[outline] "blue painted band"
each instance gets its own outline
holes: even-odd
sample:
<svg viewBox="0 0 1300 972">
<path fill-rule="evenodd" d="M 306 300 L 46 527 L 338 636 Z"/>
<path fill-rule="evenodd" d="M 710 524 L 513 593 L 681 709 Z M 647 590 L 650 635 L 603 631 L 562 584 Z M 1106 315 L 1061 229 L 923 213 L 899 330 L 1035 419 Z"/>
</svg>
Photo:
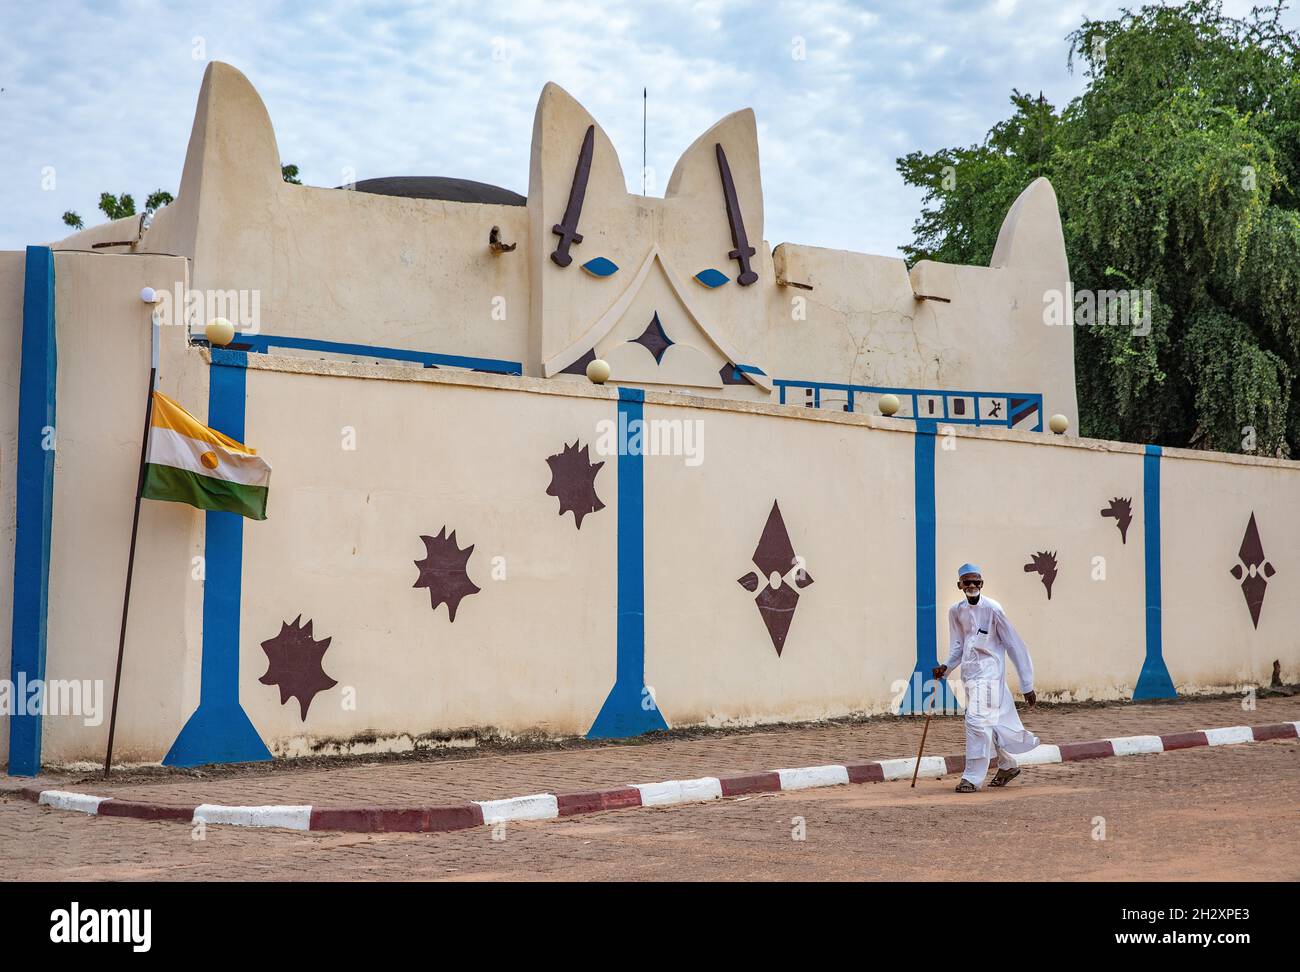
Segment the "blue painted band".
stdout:
<svg viewBox="0 0 1300 972">
<path fill-rule="evenodd" d="M 916 662 L 909 684 L 900 701 L 900 713 L 915 713 L 929 710 L 930 704 L 938 712 L 956 712 L 959 706 L 946 681 L 934 681 L 931 671 L 938 664 L 936 555 L 937 533 L 936 494 L 936 434 L 938 423 L 933 420 L 917 420 L 914 438 L 914 507 L 916 622 Z"/>
<path fill-rule="evenodd" d="M 522 375 L 522 363 L 496 359 L 450 355 L 360 344 L 335 342 L 307 338 L 287 337 L 262 334 L 248 335 L 240 333 L 236 335 L 236 343 L 247 350 L 265 354 L 272 348 L 306 350 L 422 363 L 428 366 L 445 366 L 467 368 L 485 372 L 512 375 Z"/>
<path fill-rule="evenodd" d="M 50 437 L 55 431 L 57 359 L 54 259 L 50 247 L 28 247 L 26 251 L 18 406 L 15 497 L 16 521 L 13 582 L 10 677 L 15 695 L 9 725 L 8 774 L 28 776 L 39 774 L 42 749 L 42 714 L 27 714 L 28 686 L 43 682 L 45 674 L 55 446 Z"/>
<path fill-rule="evenodd" d="M 1163 656 L 1162 624 L 1161 541 L 1161 462 L 1162 450 L 1160 446 L 1147 445 L 1143 460 L 1143 484 L 1144 506 L 1143 513 L 1145 556 L 1145 599 L 1146 645 L 1145 658 L 1134 693 L 1134 699 L 1171 698 L 1177 695 Z"/>
<path fill-rule="evenodd" d="M 741 364 L 737 364 L 733 366 L 739 372 L 747 374 L 754 374 L 762 376 L 766 376 L 766 373 L 761 369 L 755 366 Z"/>
<path fill-rule="evenodd" d="M 919 421 L 914 438 L 914 466 L 915 550 L 916 572 L 916 641 L 918 666 L 937 664 L 936 632 L 937 628 L 936 554 L 935 440 L 936 424 L 931 421 Z"/>
<path fill-rule="evenodd" d="M 194 766 L 207 763 L 270 760 L 272 756 L 239 702 L 239 664 L 244 518 L 234 513 L 207 510 L 205 517 L 204 583 L 200 703 L 163 760 L 164 765 Z M 242 443 L 245 436 L 247 352 L 215 349 L 209 375 L 208 425 Z"/>
<path fill-rule="evenodd" d="M 205 514 L 205 575 L 203 609 L 203 649 L 200 705 L 217 700 L 238 700 L 238 649 L 242 590 L 243 518 L 237 514 L 208 510 Z M 210 369 L 208 417 L 210 427 L 240 442 L 245 441 L 246 389 L 246 355 L 241 352 L 220 355 L 221 364 Z"/>
<path fill-rule="evenodd" d="M 617 588 L 617 680 L 642 679 L 644 670 L 644 458 L 640 450 L 621 449 L 618 461 L 618 569 Z M 630 437 L 643 422 L 643 406 L 640 400 L 622 398 L 618 408 L 626 417 L 626 425 L 620 420 L 620 426 L 627 428 Z M 622 393 L 630 389 L 620 389 L 621 399 Z M 643 395 L 640 389 L 631 389 Z"/>
<path fill-rule="evenodd" d="M 642 449 L 629 449 L 626 442 L 620 442 L 618 461 L 616 668 L 615 683 L 587 734 L 589 738 L 620 738 L 667 728 L 667 724 L 644 684 L 645 656 L 645 638 L 644 457 Z M 621 435 L 640 438 L 644 407 L 644 390 L 619 387 L 618 424 Z"/>
</svg>

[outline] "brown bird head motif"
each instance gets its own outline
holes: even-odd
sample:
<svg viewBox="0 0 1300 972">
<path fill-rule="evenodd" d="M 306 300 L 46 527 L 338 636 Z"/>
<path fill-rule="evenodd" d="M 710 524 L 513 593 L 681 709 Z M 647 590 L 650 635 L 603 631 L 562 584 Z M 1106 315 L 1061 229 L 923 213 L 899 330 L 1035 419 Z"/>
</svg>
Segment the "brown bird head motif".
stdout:
<svg viewBox="0 0 1300 972">
<path fill-rule="evenodd" d="M 1117 498 L 1112 498 L 1108 507 L 1100 511 L 1100 516 L 1114 518 L 1117 526 L 1121 533 L 1122 543 L 1126 543 L 1126 535 L 1127 529 L 1132 520 L 1131 503 L 1131 498 Z"/>
<path fill-rule="evenodd" d="M 1057 561 L 1055 552 L 1037 552 L 1032 555 L 1030 562 L 1024 565 L 1024 572 L 1038 572 L 1047 593 L 1048 599 L 1051 599 L 1052 586 L 1057 575 Z"/>
</svg>

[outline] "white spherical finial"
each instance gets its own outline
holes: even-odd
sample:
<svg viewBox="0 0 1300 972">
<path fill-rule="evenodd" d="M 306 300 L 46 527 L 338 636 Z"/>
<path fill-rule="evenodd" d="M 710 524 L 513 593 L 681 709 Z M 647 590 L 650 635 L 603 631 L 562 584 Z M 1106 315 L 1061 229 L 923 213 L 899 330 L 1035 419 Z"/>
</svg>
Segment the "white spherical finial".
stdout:
<svg viewBox="0 0 1300 972">
<path fill-rule="evenodd" d="M 893 416 L 900 410 L 900 400 L 896 394 L 888 393 L 881 396 L 878 402 L 879 412 L 885 416 Z"/>
<path fill-rule="evenodd" d="M 217 317 L 208 322 L 205 328 L 205 335 L 210 345 L 215 347 L 228 345 L 234 340 L 235 330 L 233 326 L 227 319 Z"/>
<path fill-rule="evenodd" d="M 1068 419 L 1065 415 L 1057 413 L 1051 416 L 1049 420 L 1049 427 L 1054 434 L 1062 434 L 1067 430 L 1069 423 Z"/>
<path fill-rule="evenodd" d="M 586 370 L 586 375 L 591 382 L 595 384 L 602 385 L 610 378 L 611 370 L 609 363 L 602 359 L 597 358 L 588 363 Z"/>
<path fill-rule="evenodd" d="M 140 293 L 140 297 L 141 301 L 147 304 L 152 304 L 157 302 L 157 293 L 152 287 L 143 287 Z"/>
</svg>

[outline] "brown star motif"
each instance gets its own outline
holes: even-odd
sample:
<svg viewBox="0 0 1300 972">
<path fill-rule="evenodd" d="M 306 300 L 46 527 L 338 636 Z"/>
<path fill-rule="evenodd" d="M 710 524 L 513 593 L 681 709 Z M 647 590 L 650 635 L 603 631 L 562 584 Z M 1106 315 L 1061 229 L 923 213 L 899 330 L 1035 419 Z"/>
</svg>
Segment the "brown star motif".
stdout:
<svg viewBox="0 0 1300 972">
<path fill-rule="evenodd" d="M 425 543 L 427 554 L 426 559 L 414 561 L 420 572 L 413 588 L 425 587 L 429 590 L 432 610 L 436 610 L 440 603 L 446 603 L 450 621 L 454 622 L 457 609 L 462 598 L 481 591 L 470 579 L 467 573 L 468 560 L 474 549 L 474 544 L 462 550 L 458 548 L 455 530 L 447 537 L 445 525 L 437 537 L 421 536 L 421 540 Z"/>
<path fill-rule="evenodd" d="M 305 722 L 309 706 L 317 693 L 333 687 L 338 683 L 323 672 L 322 659 L 333 638 L 328 637 L 320 641 L 314 641 L 312 619 L 300 626 L 301 614 L 291 624 L 283 623 L 278 636 L 260 643 L 268 658 L 268 671 L 259 680 L 262 684 L 279 686 L 282 706 L 291 697 L 296 697 L 300 705 L 301 718 Z"/>
<path fill-rule="evenodd" d="M 559 515 L 563 516 L 565 512 L 573 512 L 579 530 L 584 516 L 604 508 L 604 504 L 597 496 L 594 484 L 596 475 L 604 465 L 604 461 L 593 464 L 589 461 L 589 446 L 578 447 L 578 440 L 571 446 L 566 444 L 562 452 L 551 456 L 546 459 L 553 477 L 545 493 L 559 499 Z"/>
</svg>

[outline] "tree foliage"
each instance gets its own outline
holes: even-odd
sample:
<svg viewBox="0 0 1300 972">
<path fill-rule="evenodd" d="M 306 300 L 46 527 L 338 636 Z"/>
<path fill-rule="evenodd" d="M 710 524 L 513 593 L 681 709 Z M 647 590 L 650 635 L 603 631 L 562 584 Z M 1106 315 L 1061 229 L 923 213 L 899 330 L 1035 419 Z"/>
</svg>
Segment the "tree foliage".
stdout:
<svg viewBox="0 0 1300 972">
<path fill-rule="evenodd" d="M 1149 289 L 1153 296 L 1150 334 L 1114 326 L 1077 327 L 1074 337 L 1082 435 L 1233 451 L 1245 449 L 1286 457 L 1300 446 L 1300 161 L 1300 35 L 1280 26 L 1281 2 L 1241 18 L 1226 17 L 1218 0 L 1194 0 L 1180 7 L 1146 6 L 1106 21 L 1086 21 L 1070 37 L 1070 64 L 1082 63 L 1087 89 L 1060 113 L 1042 99 L 1012 91 L 1012 116 L 994 127 L 980 145 L 912 153 L 896 162 L 905 181 L 926 191 L 907 258 L 987 264 L 1004 216 L 1020 191 L 1038 175 L 1049 177 L 1058 195 L 1073 283 L 1077 290 Z"/>
<path fill-rule="evenodd" d="M 104 191 L 100 196 L 98 207 L 110 221 L 131 216 L 136 214 L 136 205 L 133 196 L 127 192 L 117 195 Z M 159 188 L 147 196 L 144 213 L 150 214 L 174 201 L 174 195 Z M 281 166 L 283 182 L 301 185 L 298 165 L 286 164 Z M 66 211 L 62 217 L 63 223 L 76 230 L 84 229 L 84 220 L 74 211 Z"/>
</svg>

